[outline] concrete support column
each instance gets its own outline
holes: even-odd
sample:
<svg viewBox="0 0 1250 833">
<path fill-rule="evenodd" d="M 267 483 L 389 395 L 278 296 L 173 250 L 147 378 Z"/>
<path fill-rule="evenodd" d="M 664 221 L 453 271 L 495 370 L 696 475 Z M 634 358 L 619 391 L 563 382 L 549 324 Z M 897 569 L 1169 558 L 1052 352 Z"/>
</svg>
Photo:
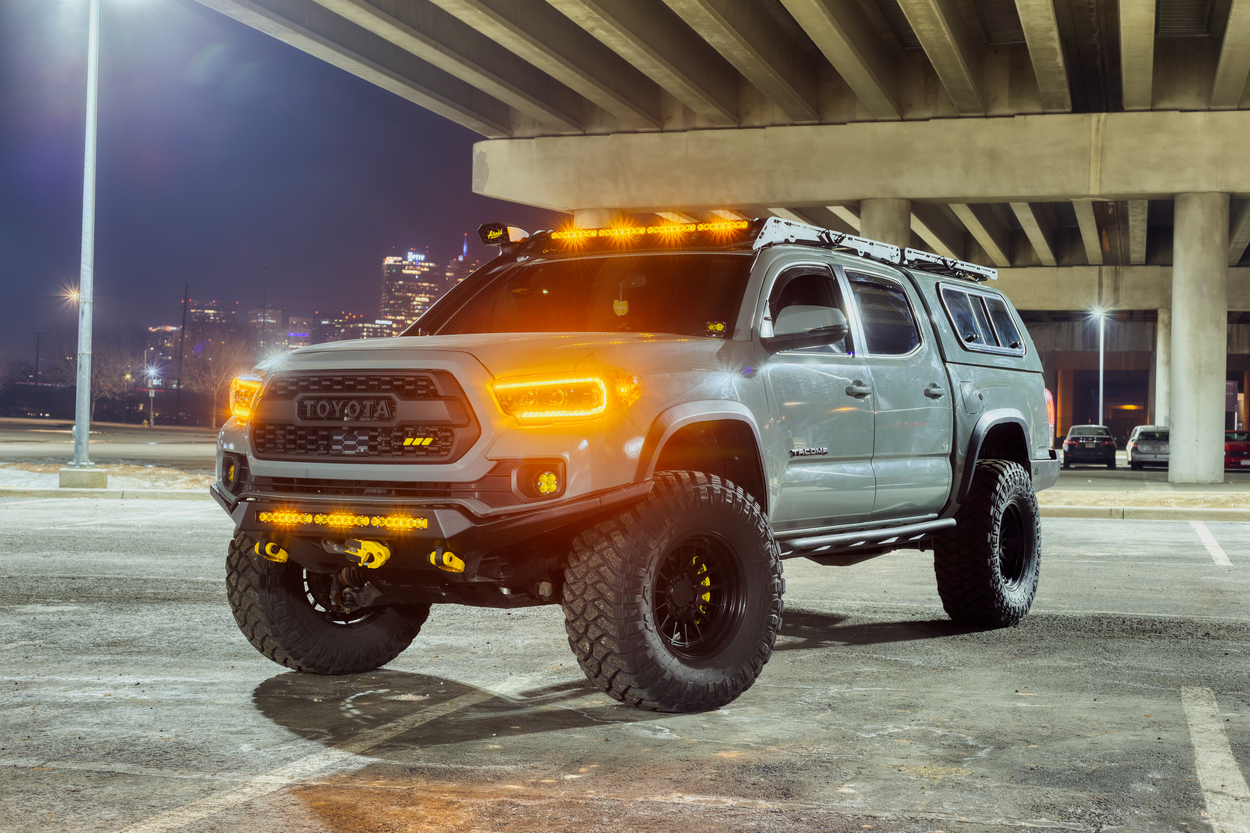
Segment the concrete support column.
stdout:
<svg viewBox="0 0 1250 833">
<path fill-rule="evenodd" d="M 1223 442 L 1227 348 L 1227 260 L 1229 217 L 1229 195 L 1225 193 L 1177 194 L 1175 204 L 1172 304 L 1170 439 L 1169 483 L 1214 483 L 1223 481 Z"/>
<path fill-rule="evenodd" d="M 1159 308 L 1158 313 L 1158 321 L 1156 329 L 1155 359 L 1154 378 L 1155 382 L 1153 408 L 1154 412 L 1153 423 L 1159 426 L 1168 426 L 1170 422 L 1172 310 L 1168 308 Z"/>
<path fill-rule="evenodd" d="M 611 226 L 613 221 L 615 212 L 610 209 L 575 209 L 573 213 L 574 225 L 578 228 L 602 228 Z"/>
<path fill-rule="evenodd" d="M 866 238 L 906 248 L 910 244 L 911 228 L 911 203 L 909 199 L 866 199 L 861 202 L 860 220 L 861 224 L 860 235 Z"/>
</svg>

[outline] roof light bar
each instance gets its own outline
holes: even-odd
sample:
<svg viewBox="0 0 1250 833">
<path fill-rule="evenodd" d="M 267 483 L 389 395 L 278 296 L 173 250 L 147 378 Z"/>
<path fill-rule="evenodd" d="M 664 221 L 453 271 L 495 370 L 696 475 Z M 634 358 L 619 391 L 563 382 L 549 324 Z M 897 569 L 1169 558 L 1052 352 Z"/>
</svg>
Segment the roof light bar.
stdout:
<svg viewBox="0 0 1250 833">
<path fill-rule="evenodd" d="M 998 275 L 997 269 L 977 265 L 951 258 L 947 258 L 924 251 L 907 248 L 904 253 L 905 264 L 919 264 L 922 269 L 929 265 L 951 272 L 957 276 L 964 277 L 975 281 L 996 280 Z"/>
</svg>

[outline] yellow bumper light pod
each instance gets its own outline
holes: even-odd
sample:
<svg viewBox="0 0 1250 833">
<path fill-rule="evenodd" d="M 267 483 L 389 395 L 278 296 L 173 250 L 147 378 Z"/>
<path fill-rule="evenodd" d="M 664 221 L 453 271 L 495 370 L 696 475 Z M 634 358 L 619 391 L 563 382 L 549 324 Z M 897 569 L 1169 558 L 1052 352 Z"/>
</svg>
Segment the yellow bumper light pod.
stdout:
<svg viewBox="0 0 1250 833">
<path fill-rule="evenodd" d="M 254 553 L 268 560 L 278 563 L 284 563 L 289 559 L 289 554 L 277 544 L 273 542 L 257 542 L 254 547 Z"/>
<path fill-rule="evenodd" d="M 553 472 L 547 471 L 538 475 L 535 484 L 536 489 L 540 495 L 548 495 L 553 494 L 559 490 L 559 483 L 557 475 Z"/>
<path fill-rule="evenodd" d="M 357 565 L 376 570 L 389 560 L 391 553 L 389 548 L 380 542 L 363 540 L 347 540 L 345 544 L 347 554 Z"/>
<path fill-rule="evenodd" d="M 238 424 L 242 425 L 246 423 L 249 418 L 260 395 L 263 380 L 260 376 L 249 374 L 237 377 L 231 382 L 229 398 L 230 412 Z"/>
<path fill-rule="evenodd" d="M 518 380 L 506 379 L 493 383 L 492 388 L 501 411 L 524 424 L 538 424 L 558 421 L 588 419 L 603 415 L 607 409 L 609 388 L 604 379 L 594 376 L 565 376 Z"/>
</svg>

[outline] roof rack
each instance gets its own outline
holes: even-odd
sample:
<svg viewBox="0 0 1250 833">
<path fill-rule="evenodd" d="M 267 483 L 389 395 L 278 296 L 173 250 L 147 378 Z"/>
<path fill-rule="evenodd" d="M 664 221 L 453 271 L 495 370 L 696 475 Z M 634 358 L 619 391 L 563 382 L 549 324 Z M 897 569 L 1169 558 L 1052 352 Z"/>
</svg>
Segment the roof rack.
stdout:
<svg viewBox="0 0 1250 833">
<path fill-rule="evenodd" d="M 978 281 L 997 278 L 997 270 L 909 248 L 904 251 L 896 246 L 807 224 L 771 217 L 764 222 L 754 241 L 753 248 L 758 250 L 768 246 L 789 243 L 812 245 L 839 251 L 851 251 L 861 256 L 895 266 L 915 266 L 921 270 L 943 272 L 952 276 Z"/>
</svg>

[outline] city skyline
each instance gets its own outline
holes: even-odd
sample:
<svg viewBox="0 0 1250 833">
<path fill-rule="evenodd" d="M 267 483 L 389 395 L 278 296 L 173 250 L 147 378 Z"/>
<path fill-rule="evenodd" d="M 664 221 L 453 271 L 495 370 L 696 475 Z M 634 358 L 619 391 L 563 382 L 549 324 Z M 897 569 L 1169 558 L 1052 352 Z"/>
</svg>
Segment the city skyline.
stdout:
<svg viewBox="0 0 1250 833">
<path fill-rule="evenodd" d="M 470 254 L 484 261 L 493 255 L 472 233 L 480 223 L 503 220 L 531 229 L 556 227 L 563 215 L 480 197 L 471 192 L 471 147 L 477 136 L 393 95 L 189 0 L 147 0 L 143 3 L 102 3 L 98 196 L 95 261 L 96 326 L 178 324 L 186 283 L 192 296 L 236 300 L 247 310 L 279 297 L 300 310 L 371 311 L 378 301 L 372 290 L 360 299 L 360 280 L 378 281 L 378 256 L 406 253 L 418 228 L 430 242 L 429 256 L 442 263 L 460 251 L 468 230 Z M 76 309 L 63 297 L 79 280 L 87 4 L 52 4 L 36 0 L 0 3 L 0 293 L 0 360 L 34 361 L 34 333 L 76 327 Z"/>
</svg>

